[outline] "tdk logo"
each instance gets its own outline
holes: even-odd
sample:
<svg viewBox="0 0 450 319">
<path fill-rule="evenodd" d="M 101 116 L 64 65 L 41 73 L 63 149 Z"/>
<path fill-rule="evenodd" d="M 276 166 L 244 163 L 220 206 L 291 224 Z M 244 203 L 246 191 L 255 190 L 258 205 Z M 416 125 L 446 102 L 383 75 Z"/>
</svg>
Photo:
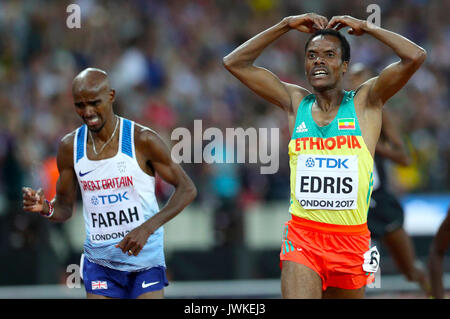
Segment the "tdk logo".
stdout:
<svg viewBox="0 0 450 319">
<path fill-rule="evenodd" d="M 349 158 L 342 160 L 343 159 L 327 158 L 316 157 L 314 162 L 313 158 L 308 158 L 305 164 L 307 167 L 311 167 L 315 166 L 315 161 L 318 162 L 318 167 L 323 168 L 344 168 L 348 169 L 349 168 L 346 164 Z"/>
<path fill-rule="evenodd" d="M 104 195 L 92 196 L 91 199 L 91 204 L 96 205 L 100 204 L 100 200 L 103 205 L 108 204 L 113 204 L 115 203 L 124 201 L 129 199 L 127 196 L 127 192 L 122 193 L 108 195 Z"/>
<path fill-rule="evenodd" d="M 315 166 L 315 162 L 313 158 L 311 158 L 311 157 L 307 159 L 305 163 L 306 167 L 313 167 Z"/>
<path fill-rule="evenodd" d="M 97 196 L 92 196 L 91 199 L 91 203 L 96 206 L 97 205 L 99 204 L 99 201 Z"/>
</svg>

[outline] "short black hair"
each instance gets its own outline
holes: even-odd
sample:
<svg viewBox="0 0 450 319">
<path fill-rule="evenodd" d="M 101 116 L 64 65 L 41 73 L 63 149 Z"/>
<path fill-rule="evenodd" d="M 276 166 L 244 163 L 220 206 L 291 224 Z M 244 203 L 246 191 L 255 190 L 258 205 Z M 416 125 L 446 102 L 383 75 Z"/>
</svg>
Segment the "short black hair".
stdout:
<svg viewBox="0 0 450 319">
<path fill-rule="evenodd" d="M 307 49 L 307 48 L 312 39 L 318 36 L 323 35 L 328 35 L 337 37 L 340 40 L 341 44 L 341 48 L 342 54 L 341 58 L 343 62 L 345 61 L 349 62 L 350 60 L 350 46 L 346 38 L 340 32 L 333 29 L 321 29 L 317 31 L 308 39 L 308 40 L 305 45 L 305 54 Z"/>
</svg>

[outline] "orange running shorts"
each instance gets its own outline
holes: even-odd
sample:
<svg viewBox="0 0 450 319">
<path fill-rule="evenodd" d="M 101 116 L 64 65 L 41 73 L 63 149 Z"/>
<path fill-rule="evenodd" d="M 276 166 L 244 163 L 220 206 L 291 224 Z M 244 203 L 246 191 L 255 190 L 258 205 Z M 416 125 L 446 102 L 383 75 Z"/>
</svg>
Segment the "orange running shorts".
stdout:
<svg viewBox="0 0 450 319">
<path fill-rule="evenodd" d="M 365 224 L 353 226 L 335 225 L 317 222 L 308 220 L 292 215 L 292 219 L 285 224 L 283 239 L 280 255 L 280 269 L 282 266 L 282 261 L 287 260 L 302 264 L 312 269 L 319 275 L 322 280 L 322 290 L 332 287 L 347 289 L 358 289 L 374 281 L 374 273 L 363 270 L 363 265 L 365 262 L 364 254 L 370 249 L 370 232 Z M 380 261 L 376 260 L 377 266 Z"/>
</svg>

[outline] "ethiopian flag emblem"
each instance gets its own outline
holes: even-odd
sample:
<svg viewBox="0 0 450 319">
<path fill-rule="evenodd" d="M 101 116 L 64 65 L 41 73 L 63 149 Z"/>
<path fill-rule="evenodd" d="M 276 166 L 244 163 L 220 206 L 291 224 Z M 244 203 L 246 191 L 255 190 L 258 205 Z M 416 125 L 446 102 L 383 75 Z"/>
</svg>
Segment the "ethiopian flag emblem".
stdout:
<svg viewBox="0 0 450 319">
<path fill-rule="evenodd" d="M 354 130 L 355 128 L 355 119 L 353 118 L 341 118 L 343 119 L 338 119 L 338 129 L 341 130 Z"/>
</svg>

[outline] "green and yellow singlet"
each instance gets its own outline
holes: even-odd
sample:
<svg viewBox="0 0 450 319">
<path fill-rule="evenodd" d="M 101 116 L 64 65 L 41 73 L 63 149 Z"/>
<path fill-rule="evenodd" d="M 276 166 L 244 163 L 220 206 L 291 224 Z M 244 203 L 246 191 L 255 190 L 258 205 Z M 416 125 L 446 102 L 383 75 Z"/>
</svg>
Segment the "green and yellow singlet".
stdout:
<svg viewBox="0 0 450 319">
<path fill-rule="evenodd" d="M 312 117 L 311 108 L 316 99 L 313 94 L 306 96 L 301 102 L 298 110 L 293 134 L 289 144 L 291 196 L 290 213 L 301 218 L 322 223 L 351 226 L 365 224 L 367 220 L 367 215 L 373 181 L 372 173 L 373 167 L 373 159 L 363 139 L 356 114 L 354 103 L 355 91 L 345 91 L 343 99 L 336 116 L 330 124 L 321 127 L 316 124 Z"/>
</svg>

